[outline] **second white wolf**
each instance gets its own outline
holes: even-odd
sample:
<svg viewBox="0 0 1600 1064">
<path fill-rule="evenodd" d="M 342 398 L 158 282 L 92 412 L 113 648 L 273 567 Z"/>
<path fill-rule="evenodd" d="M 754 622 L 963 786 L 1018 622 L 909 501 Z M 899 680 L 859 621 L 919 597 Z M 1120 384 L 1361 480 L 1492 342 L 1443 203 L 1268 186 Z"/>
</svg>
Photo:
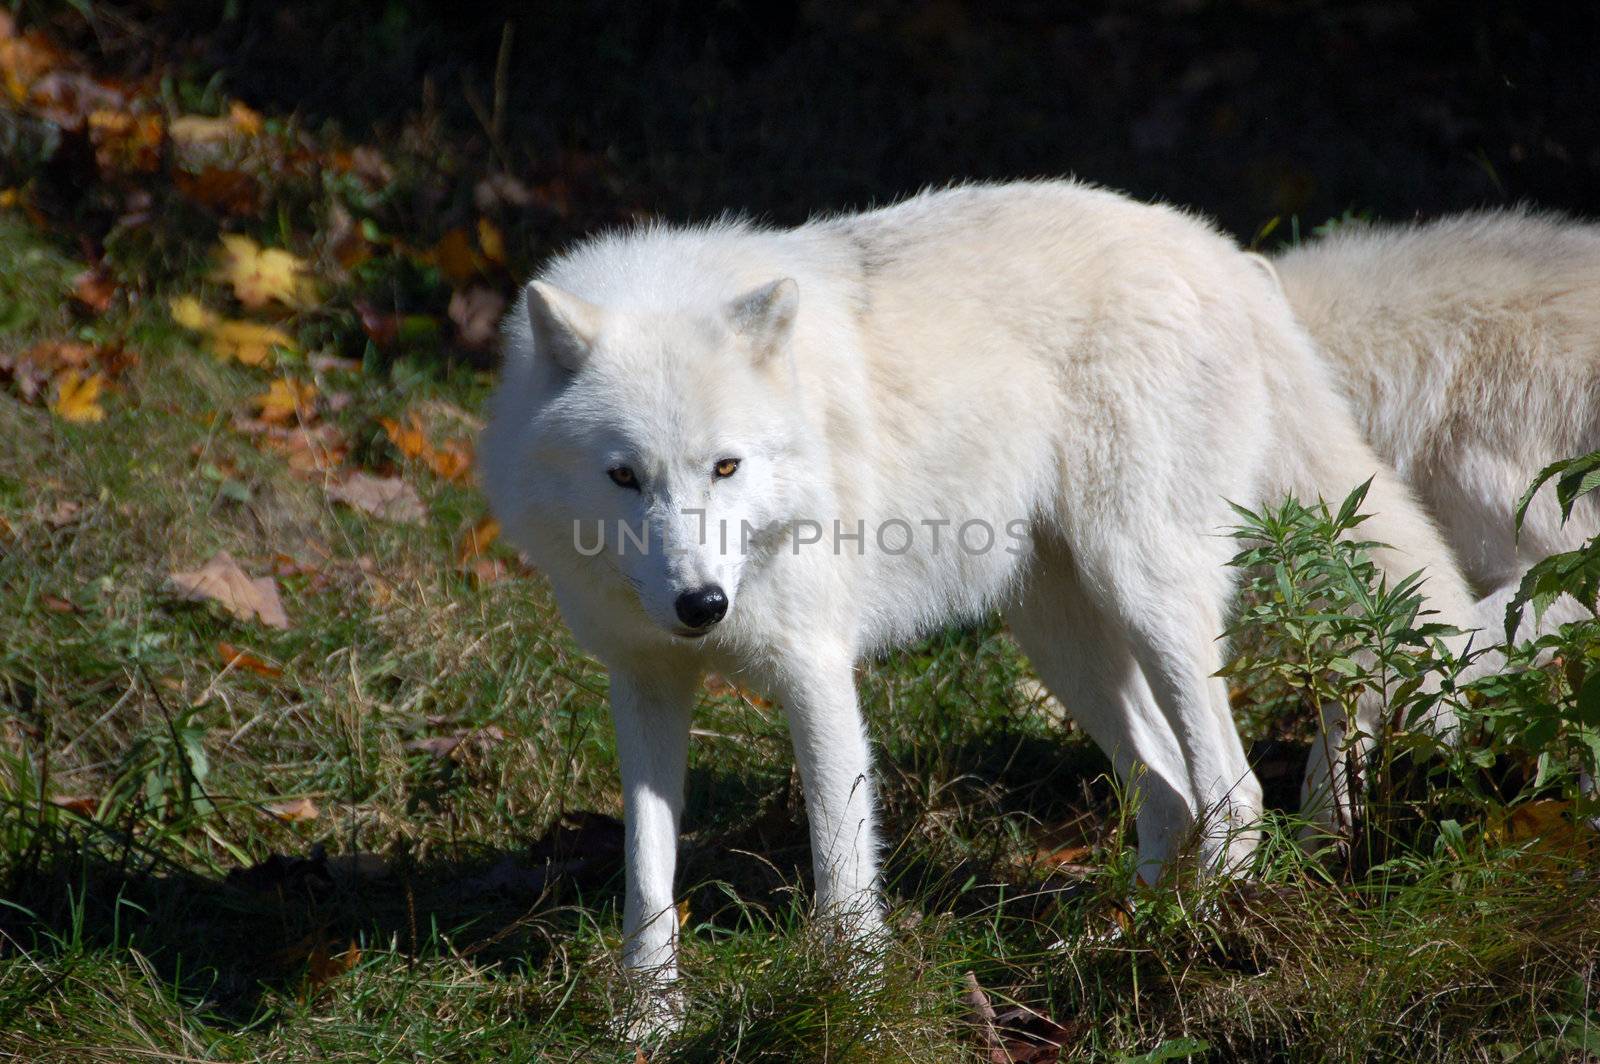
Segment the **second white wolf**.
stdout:
<svg viewBox="0 0 1600 1064">
<path fill-rule="evenodd" d="M 1513 506 L 1539 471 L 1551 462 L 1600 449 L 1600 227 L 1557 216 L 1512 211 L 1471 214 L 1419 226 L 1344 226 L 1327 238 L 1284 253 L 1273 260 L 1287 297 L 1328 361 L 1371 445 L 1407 480 L 1436 520 L 1481 599 L 1476 620 L 1487 638 L 1502 635 L 1505 608 L 1529 564 L 1600 534 L 1600 503 L 1586 497 L 1565 523 L 1549 488 L 1534 497 L 1519 537 L 1513 517 Z M 1587 614 L 1586 605 L 1561 599 L 1548 619 L 1553 623 Z"/>
<path fill-rule="evenodd" d="M 1307 336 L 1270 278 L 1231 242 L 1193 216 L 1059 181 L 930 192 L 889 208 L 774 232 L 742 224 L 640 230 L 591 240 L 550 264 L 509 317 L 506 365 L 482 448 L 485 489 L 508 534 L 548 576 L 573 634 L 609 667 L 627 824 L 625 960 L 666 983 L 677 971 L 673 883 L 690 714 L 702 674 L 713 669 L 776 698 L 787 714 L 807 800 L 819 907 L 864 934 L 876 927 L 877 836 L 869 752 L 852 673 L 864 654 L 999 607 L 1043 679 L 1139 792 L 1138 840 L 1147 872 L 1192 842 L 1207 865 L 1237 865 L 1253 848 L 1261 798 L 1230 714 L 1219 641 L 1233 594 L 1229 499 L 1250 506 L 1285 496 L 1338 498 L 1371 477 L 1369 537 L 1394 545 L 1377 559 L 1395 578 L 1426 567 L 1431 604 L 1449 622 L 1465 625 L 1472 602 L 1446 547 L 1401 480 L 1371 451 Z"/>
</svg>

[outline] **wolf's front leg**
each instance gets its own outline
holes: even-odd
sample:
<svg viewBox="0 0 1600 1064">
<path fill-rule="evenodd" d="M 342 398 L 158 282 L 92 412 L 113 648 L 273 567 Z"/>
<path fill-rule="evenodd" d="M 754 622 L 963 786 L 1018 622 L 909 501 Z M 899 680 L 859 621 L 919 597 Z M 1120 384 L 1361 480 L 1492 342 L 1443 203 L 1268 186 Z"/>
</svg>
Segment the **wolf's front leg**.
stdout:
<svg viewBox="0 0 1600 1064">
<path fill-rule="evenodd" d="M 882 908 L 879 896 L 875 789 L 871 774 L 871 757 L 856 694 L 851 653 L 841 646 L 810 650 L 803 659 L 785 667 L 776 691 L 785 706 L 807 805 L 819 913 L 858 940 L 874 938 L 882 927 Z"/>
<path fill-rule="evenodd" d="M 696 679 L 692 673 L 667 670 L 611 671 L 611 699 L 624 799 L 625 849 L 624 965 L 636 980 L 635 1003 L 624 1023 L 629 1036 L 639 1041 L 671 1030 L 682 1017 L 681 995 L 676 991 L 678 922 L 673 890 L 680 817 L 682 809 L 689 725 Z"/>
</svg>

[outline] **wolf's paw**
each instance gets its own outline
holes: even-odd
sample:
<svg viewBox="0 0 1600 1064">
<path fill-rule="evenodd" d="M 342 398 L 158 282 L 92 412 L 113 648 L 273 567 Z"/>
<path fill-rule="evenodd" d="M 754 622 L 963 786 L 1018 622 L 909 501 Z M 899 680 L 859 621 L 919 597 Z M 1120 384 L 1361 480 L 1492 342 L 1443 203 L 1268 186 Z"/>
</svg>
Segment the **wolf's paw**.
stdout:
<svg viewBox="0 0 1600 1064">
<path fill-rule="evenodd" d="M 650 1047 L 680 1031 L 683 1027 L 686 1007 L 684 993 L 676 985 L 640 987 L 634 992 L 628 1008 L 618 1019 L 620 1038 L 631 1046 Z"/>
</svg>

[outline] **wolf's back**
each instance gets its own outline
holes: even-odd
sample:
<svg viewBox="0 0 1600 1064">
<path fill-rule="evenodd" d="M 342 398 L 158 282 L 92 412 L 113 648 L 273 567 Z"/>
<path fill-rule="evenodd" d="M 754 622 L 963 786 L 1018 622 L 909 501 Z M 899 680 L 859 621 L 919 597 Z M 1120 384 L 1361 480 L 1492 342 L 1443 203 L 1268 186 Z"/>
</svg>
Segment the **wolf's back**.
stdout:
<svg viewBox="0 0 1600 1064">
<path fill-rule="evenodd" d="M 1370 443 L 1396 466 L 1446 527 L 1462 560 L 1481 582 L 1494 580 L 1490 539 L 1510 534 L 1511 505 L 1538 470 L 1551 461 L 1600 448 L 1600 226 L 1553 214 L 1510 211 L 1475 213 L 1413 226 L 1347 226 L 1323 239 L 1281 254 L 1272 261 L 1294 310 L 1342 382 Z M 1600 516 L 1585 514 L 1586 523 L 1600 524 Z"/>
</svg>

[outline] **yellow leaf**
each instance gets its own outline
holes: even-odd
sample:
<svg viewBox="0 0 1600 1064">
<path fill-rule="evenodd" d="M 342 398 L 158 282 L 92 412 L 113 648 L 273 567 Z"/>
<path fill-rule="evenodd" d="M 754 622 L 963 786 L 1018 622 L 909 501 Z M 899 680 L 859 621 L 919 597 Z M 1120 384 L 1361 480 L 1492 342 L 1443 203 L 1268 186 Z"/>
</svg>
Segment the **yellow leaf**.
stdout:
<svg viewBox="0 0 1600 1064">
<path fill-rule="evenodd" d="M 313 416 L 312 408 L 318 392 L 313 384 L 288 377 L 273 380 L 267 391 L 253 398 L 261 419 L 270 423 L 285 424 L 298 421 L 310 421 Z"/>
<path fill-rule="evenodd" d="M 239 101 L 234 101 L 230 104 L 229 113 L 229 118 L 240 132 L 248 136 L 258 135 L 263 129 L 262 116 L 250 107 Z"/>
<path fill-rule="evenodd" d="M 261 247 L 247 236 L 227 234 L 222 237 L 216 276 L 230 284 L 241 303 L 254 310 L 275 302 L 287 307 L 302 307 L 315 303 L 315 292 L 304 261 L 282 249 Z"/>
<path fill-rule="evenodd" d="M 184 143 L 207 143 L 225 140 L 236 132 L 236 127 L 230 119 L 213 117 L 185 115 L 174 119 L 168 127 L 168 131 L 173 140 Z"/>
<path fill-rule="evenodd" d="M 295 350 L 294 343 L 287 333 L 275 327 L 243 320 L 220 320 L 207 330 L 210 348 L 215 356 L 223 360 L 233 359 L 248 365 L 259 366 L 270 363 L 273 347 L 291 351 Z"/>
<path fill-rule="evenodd" d="M 67 371 L 58 379 L 56 393 L 49 405 L 50 410 L 65 421 L 81 423 L 98 422 L 104 420 L 105 414 L 98 401 L 104 382 L 103 374 L 96 372 L 85 377 L 76 369 Z"/>
<path fill-rule="evenodd" d="M 485 258 L 492 263 L 502 266 L 506 261 L 503 235 L 499 228 L 487 218 L 479 218 L 477 225 L 478 242 Z"/>
<path fill-rule="evenodd" d="M 179 325 L 194 331 L 206 331 L 215 326 L 219 319 L 217 315 L 202 304 L 195 296 L 181 296 L 173 299 L 170 304 L 170 312 L 173 320 Z"/>
</svg>

